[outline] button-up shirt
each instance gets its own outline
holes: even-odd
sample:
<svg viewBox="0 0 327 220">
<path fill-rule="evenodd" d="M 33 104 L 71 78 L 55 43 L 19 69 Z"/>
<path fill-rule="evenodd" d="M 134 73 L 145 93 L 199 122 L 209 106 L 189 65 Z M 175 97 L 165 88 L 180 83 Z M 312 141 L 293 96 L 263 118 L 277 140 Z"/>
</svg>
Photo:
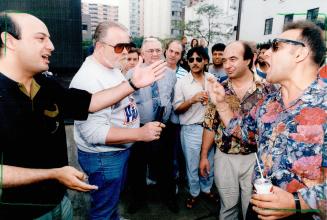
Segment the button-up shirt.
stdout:
<svg viewBox="0 0 327 220">
<path fill-rule="evenodd" d="M 223 133 L 224 125 L 220 118 L 218 113 L 215 108 L 215 106 L 210 102 L 206 110 L 203 126 L 207 129 L 215 132 L 215 144 L 222 152 L 230 154 L 247 154 L 252 153 L 257 151 L 257 143 L 248 143 L 240 140 L 240 138 L 233 136 L 228 136 Z M 233 112 L 235 116 L 248 114 L 252 108 L 257 102 L 270 93 L 276 89 L 272 86 L 259 80 L 255 80 L 252 85 L 241 100 L 238 97 L 232 87 L 231 81 L 227 80 L 222 83 L 222 86 L 225 88 L 226 100 Z"/>
<path fill-rule="evenodd" d="M 327 166 L 327 125 L 326 121 L 327 117 L 327 85 L 319 78 L 304 91 L 302 96 L 295 100 L 287 107 L 283 103 L 281 91 L 271 94 L 261 101 L 251 110 L 249 114 L 242 118 L 235 118 L 231 120 L 225 133 L 241 136 L 243 141 L 254 142 L 255 139 L 253 134 L 257 134 L 258 142 L 259 146 L 258 151 L 258 155 L 262 164 L 264 175 L 271 178 L 273 184 L 289 192 L 300 192 L 303 198 L 310 208 L 322 211 L 326 211 L 327 182 L 325 178 L 324 170 Z M 255 174 L 256 178 L 261 177 L 256 165 Z M 316 215 L 315 219 L 320 219 Z"/>
</svg>

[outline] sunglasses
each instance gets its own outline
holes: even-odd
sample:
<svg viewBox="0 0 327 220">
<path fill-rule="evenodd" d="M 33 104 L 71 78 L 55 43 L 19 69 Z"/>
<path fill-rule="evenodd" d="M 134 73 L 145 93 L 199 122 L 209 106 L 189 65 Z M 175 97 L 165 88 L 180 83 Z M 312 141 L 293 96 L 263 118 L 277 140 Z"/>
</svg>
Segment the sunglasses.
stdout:
<svg viewBox="0 0 327 220">
<path fill-rule="evenodd" d="M 277 51 L 279 47 L 278 44 L 278 43 L 282 42 L 283 43 L 294 45 L 298 46 L 297 45 L 305 47 L 305 44 L 303 42 L 287 39 L 279 38 L 277 38 L 273 40 L 271 44 L 272 51 L 275 52 Z"/>
<path fill-rule="evenodd" d="M 134 43 L 119 43 L 114 46 L 109 44 L 105 42 L 101 42 L 104 43 L 106 45 L 107 45 L 114 48 L 114 52 L 120 54 L 118 53 L 122 53 L 124 49 L 125 48 L 128 53 L 131 49 L 131 48 L 135 48 L 136 47 Z"/>
<path fill-rule="evenodd" d="M 188 62 L 193 63 L 195 59 L 198 63 L 200 63 L 204 60 L 203 59 L 202 57 L 198 57 L 194 58 L 195 57 L 190 57 L 188 60 Z"/>
</svg>

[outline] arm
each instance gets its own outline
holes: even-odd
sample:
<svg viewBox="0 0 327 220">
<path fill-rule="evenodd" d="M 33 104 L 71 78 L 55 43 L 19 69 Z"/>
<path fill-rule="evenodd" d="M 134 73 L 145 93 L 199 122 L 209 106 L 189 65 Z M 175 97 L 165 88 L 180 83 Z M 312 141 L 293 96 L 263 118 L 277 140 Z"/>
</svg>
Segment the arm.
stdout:
<svg viewBox="0 0 327 220">
<path fill-rule="evenodd" d="M 128 82 L 124 82 L 119 85 L 115 87 L 104 90 L 96 93 L 92 95 L 91 102 L 89 108 L 89 112 L 95 112 L 105 108 L 113 105 L 121 100 L 125 97 L 134 92 L 133 88 Z M 164 77 L 164 72 L 166 69 L 166 62 L 161 60 L 154 63 L 150 65 L 145 67 L 141 67 L 143 60 L 141 57 L 138 64 L 134 69 L 134 73 L 131 79 L 132 84 L 137 88 L 142 88 L 152 84 L 153 82 L 158 80 Z"/>
<path fill-rule="evenodd" d="M 166 126 L 162 123 L 158 122 L 150 122 L 139 128 L 116 128 L 112 127 L 109 131 L 106 138 L 106 145 L 119 144 L 129 143 L 139 141 L 150 142 L 148 141 L 159 140 L 162 129 Z"/>
<path fill-rule="evenodd" d="M 207 99 L 207 95 L 206 92 L 203 91 L 196 93 L 193 97 L 187 100 L 186 100 L 176 107 L 175 111 L 177 114 L 181 114 L 185 112 L 194 104 L 198 102 L 201 102 L 206 100 Z"/>
<path fill-rule="evenodd" d="M 206 128 L 204 128 L 203 133 L 201 149 L 200 163 L 199 167 L 201 176 L 206 177 L 210 172 L 210 164 L 208 158 L 208 153 L 212 146 L 214 142 L 214 139 L 215 133 L 213 130 L 209 130 Z"/>
<path fill-rule="evenodd" d="M 63 167 L 59 168 L 47 169 L 36 169 L 17 167 L 13 166 L 3 165 L 1 174 L 2 176 L 2 184 L 3 188 L 8 188 L 15 187 L 32 184 L 46 180 L 56 180 L 60 182 L 64 185 L 71 189 L 82 191 L 86 192 L 97 188 L 97 186 L 87 184 L 83 182 L 86 178 L 86 175 L 72 167 L 68 166 Z"/>
</svg>

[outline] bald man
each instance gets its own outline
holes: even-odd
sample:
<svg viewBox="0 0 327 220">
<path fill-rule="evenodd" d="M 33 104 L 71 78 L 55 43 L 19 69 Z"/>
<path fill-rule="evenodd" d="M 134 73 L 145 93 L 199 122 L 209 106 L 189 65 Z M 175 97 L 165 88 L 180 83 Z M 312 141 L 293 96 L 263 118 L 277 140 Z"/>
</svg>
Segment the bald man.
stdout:
<svg viewBox="0 0 327 220">
<path fill-rule="evenodd" d="M 39 73 L 49 69 L 49 59 L 54 48 L 46 25 L 40 20 L 32 15 L 21 13 L 10 13 L 0 12 L 0 138 L 1 142 L 0 147 L 1 165 L 0 174 L 2 187 L 0 209 L 0 219 L 21 219 L 22 215 L 26 219 L 72 219 L 72 211 L 69 199 L 65 196 L 67 188 L 84 192 L 97 189 L 97 186 L 85 183 L 86 175 L 72 167 L 68 166 L 67 149 L 65 135 L 64 118 L 83 120 L 87 118 L 89 112 L 95 112 L 112 105 L 133 92 L 135 88 L 146 86 L 162 76 L 165 64 L 161 61 L 146 69 L 141 69 L 135 72 L 129 83 L 125 81 L 115 87 L 93 94 L 77 89 L 64 89 L 59 84 Z"/>
</svg>

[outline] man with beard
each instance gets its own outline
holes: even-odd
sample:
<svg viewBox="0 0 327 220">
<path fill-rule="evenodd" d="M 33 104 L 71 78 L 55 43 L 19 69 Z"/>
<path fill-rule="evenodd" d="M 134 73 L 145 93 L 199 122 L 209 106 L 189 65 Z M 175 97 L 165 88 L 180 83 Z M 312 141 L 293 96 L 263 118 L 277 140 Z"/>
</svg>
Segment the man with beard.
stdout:
<svg viewBox="0 0 327 220">
<path fill-rule="evenodd" d="M 138 141 L 151 141 L 159 139 L 163 125 L 161 122 L 150 122 L 139 128 L 139 114 L 133 96 L 126 96 L 114 105 L 96 113 L 89 114 L 86 121 L 75 121 L 74 128 L 74 138 L 78 148 L 78 159 L 82 169 L 89 175 L 89 183 L 99 186 L 98 190 L 91 191 L 91 202 L 90 219 L 104 219 L 119 220 L 118 207 L 120 193 L 123 188 L 127 167 L 127 162 L 130 152 L 130 148 L 133 142 Z M 74 88 L 84 89 L 92 93 L 108 88 L 114 87 L 125 81 L 125 78 L 119 69 L 119 64 L 124 63 L 127 58 L 128 51 L 131 49 L 130 39 L 126 28 L 118 23 L 109 21 L 100 23 L 96 28 L 94 36 L 95 40 L 95 46 L 94 53 L 87 58 L 73 79 L 70 86 Z M 141 62 L 134 69 L 134 73 L 147 69 L 140 67 Z M 139 90 L 130 79 L 129 81 L 134 89 Z"/>
</svg>

